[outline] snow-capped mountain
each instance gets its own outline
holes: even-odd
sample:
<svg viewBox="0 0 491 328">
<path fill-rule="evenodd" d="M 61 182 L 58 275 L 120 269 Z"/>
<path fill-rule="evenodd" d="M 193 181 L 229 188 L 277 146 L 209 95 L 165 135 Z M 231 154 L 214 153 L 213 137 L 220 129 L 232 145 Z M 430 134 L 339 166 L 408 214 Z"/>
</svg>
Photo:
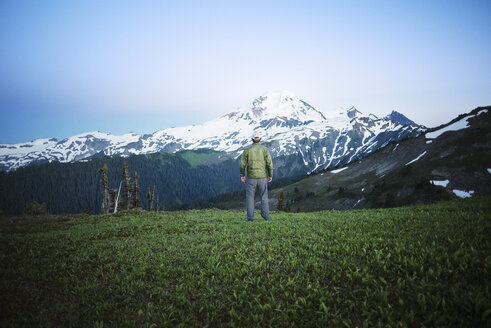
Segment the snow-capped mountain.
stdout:
<svg viewBox="0 0 491 328">
<path fill-rule="evenodd" d="M 309 172 L 345 164 L 365 156 L 393 141 L 416 136 L 423 132 L 424 128 L 415 124 L 400 113 L 394 112 L 381 119 L 372 114 L 364 115 L 354 107 L 342 108 L 333 112 L 322 112 L 290 92 L 270 92 L 254 100 L 250 107 L 241 107 L 236 110 L 204 124 L 160 130 L 152 134 L 141 135 L 132 133 L 119 136 L 98 132 L 83 133 L 60 141 L 53 139 L 39 139 L 28 143 L 8 145 L 0 145 L 0 170 L 11 170 L 31 164 L 56 161 L 69 162 L 84 160 L 102 152 L 108 156 L 152 153 L 161 151 L 168 152 L 206 148 L 226 152 L 229 156 L 238 157 L 244 148 L 251 143 L 250 138 L 255 130 L 263 136 L 262 141 L 270 150 L 273 158 L 277 158 L 277 167 L 284 167 L 283 175 L 289 175 L 293 173 Z"/>
</svg>

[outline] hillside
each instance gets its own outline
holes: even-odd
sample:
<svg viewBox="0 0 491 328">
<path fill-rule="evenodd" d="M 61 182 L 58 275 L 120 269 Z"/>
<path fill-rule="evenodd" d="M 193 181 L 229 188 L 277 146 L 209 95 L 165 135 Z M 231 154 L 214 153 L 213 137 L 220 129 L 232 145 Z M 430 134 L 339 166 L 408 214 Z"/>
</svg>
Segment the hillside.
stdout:
<svg viewBox="0 0 491 328">
<path fill-rule="evenodd" d="M 0 253 L 3 264 L 0 268 L 1 315 L 0 326 L 20 327 L 43 326 L 123 327 L 146 326 L 172 327 L 233 326 L 316 327 L 320 326 L 461 327 L 489 327 L 491 302 L 489 279 L 491 243 L 491 197 L 475 197 L 428 206 L 377 210 L 329 211 L 310 213 L 272 213 L 270 221 L 244 222 L 245 212 L 209 210 L 165 213 L 124 213 L 102 216 L 61 216 L 1 218 L 0 223 Z"/>
<path fill-rule="evenodd" d="M 284 205 L 292 211 L 313 211 L 325 209 L 345 209 L 365 207 L 387 207 L 420 204 L 473 195 L 491 195 L 491 116 L 489 112 L 490 107 L 475 108 L 475 110 L 416 138 L 407 139 L 399 142 L 393 142 L 369 156 L 348 166 L 315 174 L 293 184 L 272 190 L 269 197 L 274 208 L 282 192 L 285 198 Z"/>
</svg>

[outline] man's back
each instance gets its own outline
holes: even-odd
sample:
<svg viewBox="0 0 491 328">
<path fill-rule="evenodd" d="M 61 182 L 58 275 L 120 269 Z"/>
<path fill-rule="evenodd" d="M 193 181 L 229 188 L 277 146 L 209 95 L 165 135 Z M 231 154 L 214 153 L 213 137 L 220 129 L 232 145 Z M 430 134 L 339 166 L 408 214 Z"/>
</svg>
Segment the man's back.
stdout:
<svg viewBox="0 0 491 328">
<path fill-rule="evenodd" d="M 244 176 L 245 170 L 246 165 L 247 167 L 247 176 L 250 178 L 264 178 L 268 176 L 272 179 L 273 167 L 271 157 L 269 152 L 267 148 L 263 146 L 258 143 L 254 143 L 253 145 L 245 149 L 241 161 L 241 176 Z"/>
</svg>

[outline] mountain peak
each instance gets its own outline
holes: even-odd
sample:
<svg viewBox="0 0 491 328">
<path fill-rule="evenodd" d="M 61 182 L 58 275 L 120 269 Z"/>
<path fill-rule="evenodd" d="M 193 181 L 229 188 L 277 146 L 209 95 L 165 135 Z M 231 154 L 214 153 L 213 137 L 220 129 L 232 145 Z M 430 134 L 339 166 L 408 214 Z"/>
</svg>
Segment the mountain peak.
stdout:
<svg viewBox="0 0 491 328">
<path fill-rule="evenodd" d="M 289 119 L 293 119 L 304 122 L 309 121 L 314 121 L 325 120 L 324 115 L 309 104 L 290 91 L 284 90 L 279 92 L 271 91 L 256 99 L 252 103 L 252 108 L 250 109 L 253 119 L 257 119 L 261 120 L 281 117 Z"/>
<path fill-rule="evenodd" d="M 357 110 L 354 106 L 353 106 L 349 108 L 346 112 L 347 115 L 350 119 L 355 117 L 363 113 L 361 113 L 361 112 Z"/>
<path fill-rule="evenodd" d="M 399 123 L 403 125 L 408 125 L 419 126 L 415 122 L 411 120 L 404 115 L 394 110 L 390 114 L 385 117 L 386 119 L 391 120 L 395 122 Z"/>
</svg>

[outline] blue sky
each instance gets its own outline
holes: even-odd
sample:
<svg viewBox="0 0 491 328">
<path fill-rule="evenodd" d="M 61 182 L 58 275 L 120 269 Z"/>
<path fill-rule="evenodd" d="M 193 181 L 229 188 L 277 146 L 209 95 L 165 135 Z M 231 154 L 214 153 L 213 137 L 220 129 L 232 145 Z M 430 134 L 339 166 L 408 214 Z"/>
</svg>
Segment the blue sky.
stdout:
<svg viewBox="0 0 491 328">
<path fill-rule="evenodd" d="M 491 104 L 491 1 L 195 1 L 43 1 L 1 0 L 0 8 L 0 143 L 14 143 L 49 137 L 63 138 L 79 133 L 96 130 L 117 134 L 129 132 L 148 133 L 169 127 L 203 123 L 249 103 L 255 98 L 271 90 L 290 90 L 317 108 L 328 111 L 343 106 L 355 106 L 362 112 L 382 116 L 396 109 L 419 123 L 432 126 L 445 122 L 478 106 Z"/>
</svg>

